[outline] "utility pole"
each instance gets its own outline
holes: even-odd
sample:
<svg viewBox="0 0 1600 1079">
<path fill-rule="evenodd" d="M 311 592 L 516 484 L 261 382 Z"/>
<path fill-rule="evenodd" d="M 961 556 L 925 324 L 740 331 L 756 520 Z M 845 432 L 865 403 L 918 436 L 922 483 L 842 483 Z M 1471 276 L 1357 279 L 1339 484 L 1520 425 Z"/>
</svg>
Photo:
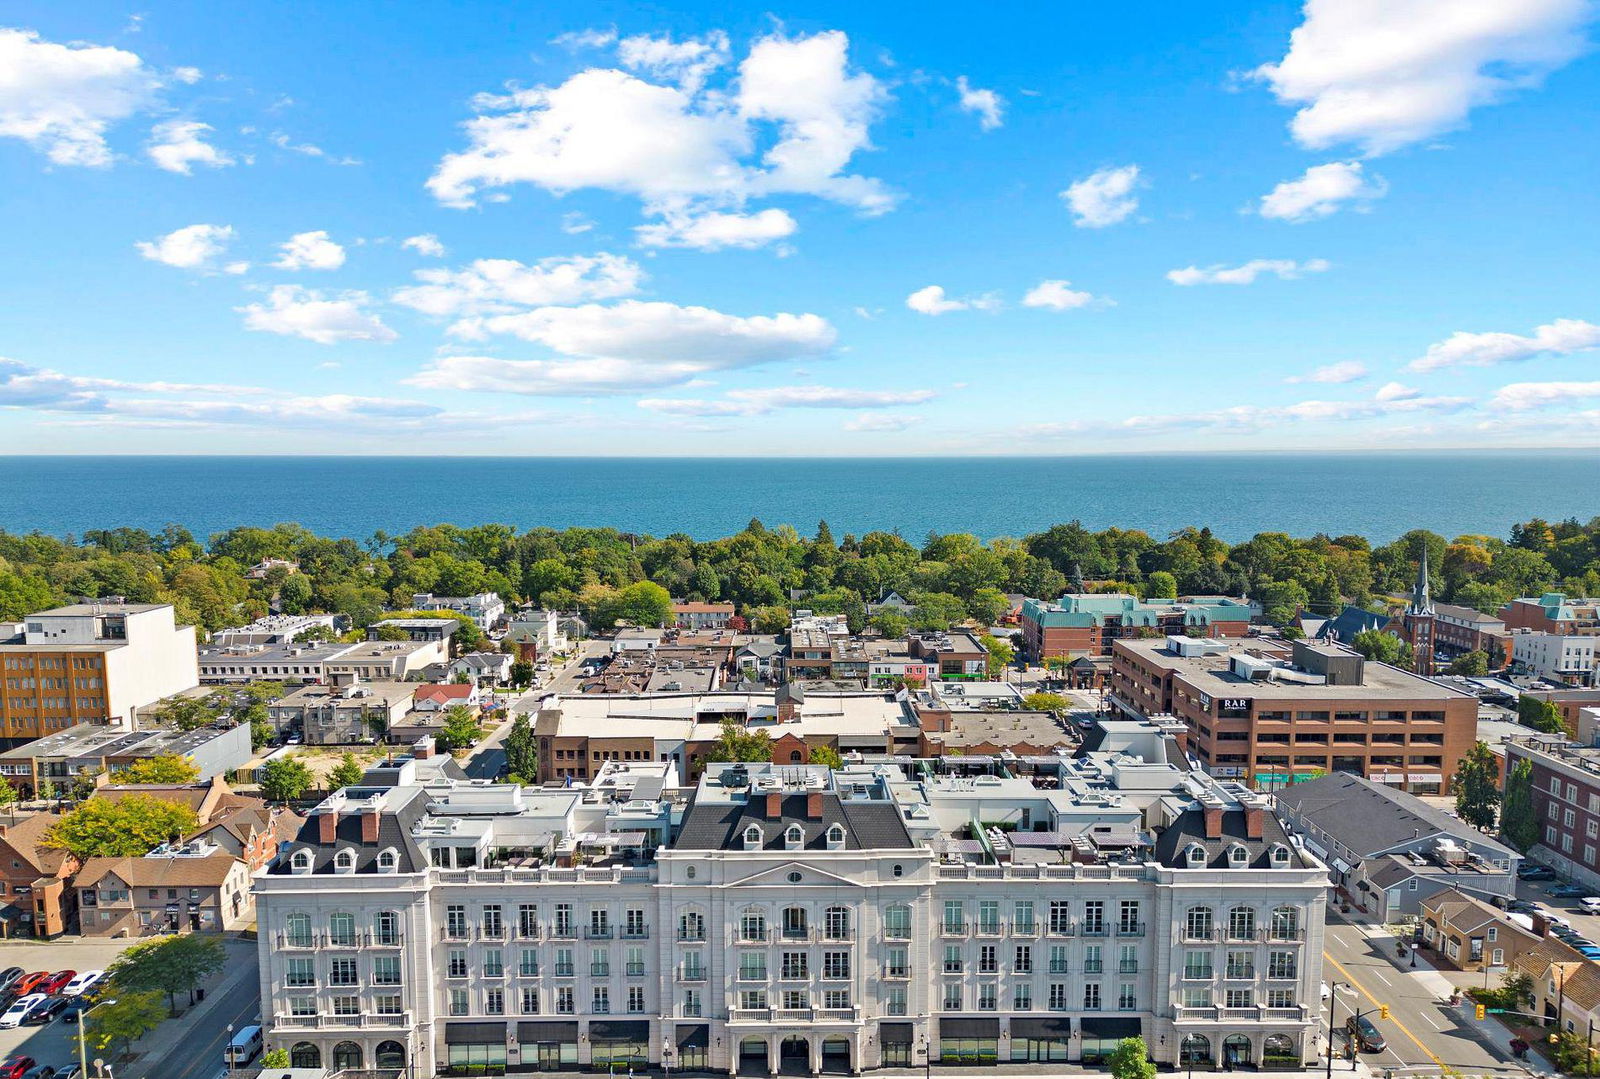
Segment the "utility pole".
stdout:
<svg viewBox="0 0 1600 1079">
<path fill-rule="evenodd" d="M 1341 986 L 1348 988 L 1345 982 L 1332 982 L 1330 986 L 1329 1007 L 1327 1035 L 1327 1060 L 1326 1073 L 1327 1079 L 1331 1079 L 1333 1058 L 1333 1035 L 1334 1021 L 1338 997 L 1338 991 Z"/>
</svg>

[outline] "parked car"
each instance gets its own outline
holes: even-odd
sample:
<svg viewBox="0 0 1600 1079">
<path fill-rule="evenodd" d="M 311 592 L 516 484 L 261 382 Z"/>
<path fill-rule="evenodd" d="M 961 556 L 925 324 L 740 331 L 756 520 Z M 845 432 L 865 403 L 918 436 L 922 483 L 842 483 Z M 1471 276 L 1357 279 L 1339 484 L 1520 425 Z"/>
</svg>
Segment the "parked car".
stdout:
<svg viewBox="0 0 1600 1079">
<path fill-rule="evenodd" d="M 16 982 L 12 988 L 20 995 L 27 995 L 34 992 L 37 985 L 51 976 L 49 971 L 37 971 L 25 975 Z"/>
<path fill-rule="evenodd" d="M 66 1065 L 56 1072 L 54 1079 L 83 1079 L 84 1073 L 78 1063 L 73 1062 Z"/>
<path fill-rule="evenodd" d="M 0 1066 L 0 1079 L 18 1079 L 37 1063 L 34 1058 L 23 1055 L 8 1057 Z"/>
<path fill-rule="evenodd" d="M 1584 913 L 1591 914 L 1600 914 L 1600 896 L 1587 896 L 1579 900 L 1578 906 Z"/>
<path fill-rule="evenodd" d="M 1525 862 L 1518 868 L 1517 875 L 1519 879 L 1528 881 L 1549 880 L 1556 878 L 1554 871 L 1545 866 L 1529 862 Z"/>
<path fill-rule="evenodd" d="M 77 972 L 72 970 L 64 970 L 53 973 L 34 987 L 35 992 L 53 995 L 58 993 L 76 977 Z"/>
<path fill-rule="evenodd" d="M 12 967 L 0 972 L 0 993 L 10 989 L 13 985 L 23 977 L 26 972 L 23 967 Z"/>
<path fill-rule="evenodd" d="M 37 1005 L 26 1014 L 23 1020 L 23 1024 L 43 1026 L 51 1022 L 68 1004 L 67 1000 L 58 996 L 49 998 Z"/>
<path fill-rule="evenodd" d="M 105 972 L 101 970 L 90 970 L 79 973 L 66 984 L 61 990 L 62 996 L 75 997 L 79 996 L 99 983 L 105 976 Z"/>
<path fill-rule="evenodd" d="M 1568 944 L 1568 946 L 1580 951 L 1586 947 L 1600 947 L 1593 941 L 1580 935 L 1561 938 Z"/>
<path fill-rule="evenodd" d="M 1363 1052 L 1383 1052 L 1387 1047 L 1386 1040 L 1370 1019 L 1364 1014 L 1350 1017 L 1346 1023 L 1346 1032 Z"/>
<path fill-rule="evenodd" d="M 39 1065 L 27 1071 L 21 1079 L 55 1079 L 60 1074 L 53 1066 L 47 1065 Z"/>
<path fill-rule="evenodd" d="M 1528 914 L 1534 914 L 1539 913 L 1541 909 L 1538 905 L 1528 901 L 1519 899 L 1510 901 L 1505 909 L 1513 913 Z"/>
<path fill-rule="evenodd" d="M 1570 884 L 1557 884 L 1547 889 L 1548 895 L 1558 898 L 1580 898 L 1586 896 L 1588 889 L 1578 885 Z"/>
<path fill-rule="evenodd" d="M 1589 945 L 1581 946 L 1574 944 L 1573 947 L 1583 956 L 1591 960 L 1600 960 L 1600 947 Z"/>
<path fill-rule="evenodd" d="M 32 1009 L 49 998 L 41 994 L 28 994 L 17 999 L 5 1013 L 0 1016 L 0 1028 L 14 1028 L 20 1025 Z M 0 1070 L 0 1079 L 6 1079 L 4 1072 Z"/>
<path fill-rule="evenodd" d="M 82 1015 L 101 1003 L 115 1003 L 115 998 L 103 1001 L 86 996 L 80 996 L 66 1000 L 66 1005 L 59 1017 L 62 1022 L 72 1024 L 78 1023 Z"/>
</svg>

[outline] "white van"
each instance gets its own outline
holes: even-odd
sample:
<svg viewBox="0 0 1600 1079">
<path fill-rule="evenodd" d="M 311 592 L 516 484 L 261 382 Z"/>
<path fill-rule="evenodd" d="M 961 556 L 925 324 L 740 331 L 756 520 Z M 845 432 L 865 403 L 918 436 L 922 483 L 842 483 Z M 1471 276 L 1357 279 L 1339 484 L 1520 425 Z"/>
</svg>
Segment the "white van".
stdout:
<svg viewBox="0 0 1600 1079">
<path fill-rule="evenodd" d="M 236 1033 L 225 1051 L 225 1064 L 231 1068 L 250 1063 L 262 1049 L 262 1028 L 258 1025 L 250 1025 L 242 1028 Z"/>
<path fill-rule="evenodd" d="M 1592 896 L 1581 899 L 1579 905 L 1583 912 L 1589 914 L 1600 914 L 1600 897 Z"/>
</svg>

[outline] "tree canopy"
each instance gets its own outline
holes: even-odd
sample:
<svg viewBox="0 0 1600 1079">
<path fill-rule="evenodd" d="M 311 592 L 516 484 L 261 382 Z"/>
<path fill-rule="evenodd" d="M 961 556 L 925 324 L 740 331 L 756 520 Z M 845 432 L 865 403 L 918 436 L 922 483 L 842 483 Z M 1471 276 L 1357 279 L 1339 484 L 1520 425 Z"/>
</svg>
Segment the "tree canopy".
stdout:
<svg viewBox="0 0 1600 1079">
<path fill-rule="evenodd" d="M 1148 1048 L 1141 1036 L 1122 1039 L 1106 1060 L 1107 1069 L 1115 1079 L 1155 1079 L 1157 1068 L 1149 1059 Z"/>
<path fill-rule="evenodd" d="M 503 742 L 503 747 L 506 757 L 506 768 L 511 777 L 517 781 L 525 784 L 534 782 L 538 772 L 537 744 L 528 713 L 518 712 L 513 720 L 512 725 Z"/>
<path fill-rule="evenodd" d="M 163 755 L 138 760 L 111 773 L 112 783 L 125 785 L 170 784 L 187 784 L 197 781 L 201 774 L 198 766 L 186 758 L 175 755 Z"/>
<path fill-rule="evenodd" d="M 338 763 L 331 768 L 328 774 L 328 785 L 330 789 L 339 789 L 344 787 L 355 786 L 361 783 L 365 770 L 353 752 L 346 751 L 341 757 Z"/>
<path fill-rule="evenodd" d="M 268 761 L 261 767 L 259 781 L 262 795 L 269 800 L 284 802 L 300 799 L 314 782 L 314 777 L 304 762 L 292 757 L 280 757 Z"/>
<path fill-rule="evenodd" d="M 166 994 L 171 1012 L 176 1015 L 176 993 L 193 992 L 204 980 L 223 968 L 228 957 L 222 943 L 217 937 L 197 934 L 180 934 L 140 942 L 129 947 L 107 969 L 112 985 L 119 991 L 146 991 Z"/>
<path fill-rule="evenodd" d="M 1023 708 L 1027 710 L 1042 711 L 1064 711 L 1070 706 L 1067 698 L 1060 694 L 1048 692 L 1033 692 L 1024 696 L 1022 700 Z"/>
<path fill-rule="evenodd" d="M 45 846 L 68 851 L 78 858 L 142 856 L 162 843 L 180 838 L 195 830 L 199 823 L 195 811 L 186 805 L 144 794 L 121 798 L 92 798 L 67 814 L 47 831 L 43 842 Z"/>
<path fill-rule="evenodd" d="M 168 1006 L 162 1002 L 161 992 L 129 990 L 98 1006 L 82 1018 L 86 1042 L 100 1052 L 109 1052 L 113 1059 L 126 1053 L 132 1044 L 160 1025 L 168 1015 Z"/>
<path fill-rule="evenodd" d="M 1498 761 L 1484 741 L 1476 741 L 1460 761 L 1453 783 L 1456 794 L 1456 808 L 1458 816 L 1467 824 L 1486 832 L 1494 830 L 1501 798 Z"/>
<path fill-rule="evenodd" d="M 722 721 L 718 738 L 706 755 L 709 762 L 766 762 L 772 760 L 772 749 L 770 737 L 766 730 L 749 731 L 734 719 L 728 717 Z"/>
<path fill-rule="evenodd" d="M 1501 837 L 1518 851 L 1525 852 L 1537 843 L 1539 838 L 1539 822 L 1535 812 L 1532 794 L 1533 783 L 1531 763 L 1526 759 L 1519 759 L 1513 763 L 1507 775 L 1500 819 Z"/>
<path fill-rule="evenodd" d="M 468 748 L 475 744 L 482 735 L 482 728 L 477 715 L 472 709 L 464 705 L 450 705 L 445 712 L 444 721 L 436 736 L 437 747 L 443 752 L 452 752 Z"/>
</svg>

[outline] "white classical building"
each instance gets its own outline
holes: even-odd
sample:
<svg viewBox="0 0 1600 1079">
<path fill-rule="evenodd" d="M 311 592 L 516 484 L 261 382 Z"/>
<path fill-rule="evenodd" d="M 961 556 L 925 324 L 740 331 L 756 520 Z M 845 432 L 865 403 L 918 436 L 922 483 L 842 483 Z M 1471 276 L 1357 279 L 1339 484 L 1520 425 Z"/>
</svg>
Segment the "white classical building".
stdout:
<svg viewBox="0 0 1600 1079">
<path fill-rule="evenodd" d="M 832 772 L 816 766 L 713 765 L 693 788 L 674 788 L 671 762 L 610 762 L 589 786 L 539 789 L 458 780 L 431 755 L 385 763 L 323 804 L 256 885 L 265 1037 L 300 1066 L 394 1068 L 424 1078 L 452 1066 L 505 1065 L 507 1071 L 650 1066 L 715 1073 L 842 1072 L 939 1064 L 1099 1062 L 1123 1036 L 1142 1034 L 1158 1062 L 1296 1067 L 1314 1059 L 1327 868 L 1289 839 L 1257 796 L 1172 763 L 1172 736 L 1150 724 L 1116 722 L 1091 752 L 1014 762 L 960 763 L 879 759 Z"/>
</svg>

